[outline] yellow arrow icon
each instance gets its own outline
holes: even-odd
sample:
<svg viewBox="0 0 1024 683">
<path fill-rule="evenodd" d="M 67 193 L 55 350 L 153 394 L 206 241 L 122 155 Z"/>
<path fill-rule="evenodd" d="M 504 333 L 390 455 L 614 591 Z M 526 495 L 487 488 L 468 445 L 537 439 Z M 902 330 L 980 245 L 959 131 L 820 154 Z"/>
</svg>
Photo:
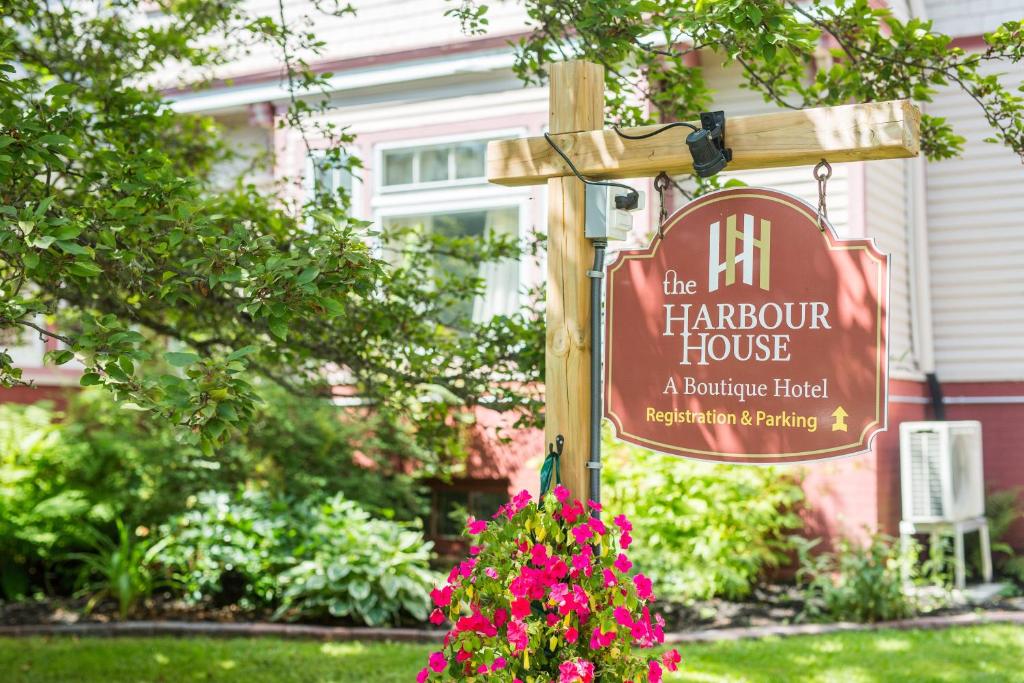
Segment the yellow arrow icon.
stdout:
<svg viewBox="0 0 1024 683">
<path fill-rule="evenodd" d="M 836 419 L 832 427 L 832 431 L 841 431 L 845 432 L 848 431 L 848 426 L 845 421 L 845 419 L 849 414 L 839 405 L 831 415 Z"/>
</svg>

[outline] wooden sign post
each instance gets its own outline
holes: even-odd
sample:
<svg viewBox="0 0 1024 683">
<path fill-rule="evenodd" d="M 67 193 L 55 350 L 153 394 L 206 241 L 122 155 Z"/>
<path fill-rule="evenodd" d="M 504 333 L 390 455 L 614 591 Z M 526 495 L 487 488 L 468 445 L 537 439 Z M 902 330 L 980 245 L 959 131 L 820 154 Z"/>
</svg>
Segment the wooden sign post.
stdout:
<svg viewBox="0 0 1024 683">
<path fill-rule="evenodd" d="M 501 185 L 548 184 L 548 253 L 546 361 L 546 441 L 551 444 L 559 434 L 566 437 L 561 470 L 564 483 L 576 497 L 590 498 L 586 464 L 590 447 L 589 413 L 591 344 L 588 270 L 592 267 L 593 247 L 584 236 L 584 187 L 543 137 L 492 141 L 488 146 L 488 180 Z M 780 112 L 764 115 L 728 118 L 726 142 L 734 154 L 728 170 L 752 169 L 815 164 L 825 157 L 830 163 L 912 157 L 918 155 L 920 112 L 909 101 L 897 101 Z M 596 178 L 652 177 L 663 171 L 673 174 L 691 172 L 692 158 L 680 135 L 666 134 L 639 140 L 626 139 L 603 127 L 604 95 L 602 66 L 580 60 L 551 65 L 549 84 L 550 134 L 583 174 Z M 622 130 L 633 137 L 656 129 L 658 125 Z"/>
</svg>

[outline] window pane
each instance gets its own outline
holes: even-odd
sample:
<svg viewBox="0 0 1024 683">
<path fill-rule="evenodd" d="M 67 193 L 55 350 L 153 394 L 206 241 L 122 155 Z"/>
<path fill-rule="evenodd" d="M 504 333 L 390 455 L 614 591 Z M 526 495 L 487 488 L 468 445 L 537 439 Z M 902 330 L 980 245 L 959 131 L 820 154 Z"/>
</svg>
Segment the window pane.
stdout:
<svg viewBox="0 0 1024 683">
<path fill-rule="evenodd" d="M 485 176 L 485 154 L 486 146 L 484 142 L 460 143 L 456 148 L 455 153 L 456 179 L 481 178 Z"/>
<path fill-rule="evenodd" d="M 484 281 L 483 294 L 474 298 L 466 298 L 446 310 L 443 320 L 449 323 L 469 317 L 476 322 L 485 322 L 496 314 L 512 314 L 519 306 L 519 263 L 511 259 L 496 262 L 477 263 L 451 256 L 436 256 L 438 272 L 449 273 L 461 279 L 476 276 Z M 388 234 L 387 243 L 398 261 L 402 259 L 400 250 L 411 246 L 411 241 L 418 239 L 414 234 L 401 234 L 403 229 L 416 228 L 447 238 L 477 238 L 485 235 L 506 235 L 514 238 L 518 234 L 519 214 L 517 207 L 384 218 L 383 225 Z"/>
<path fill-rule="evenodd" d="M 336 162 L 323 155 L 316 155 L 313 160 L 314 186 L 317 196 L 324 196 L 335 195 L 339 188 L 344 190 L 350 196 L 352 189 L 352 173 L 346 168 L 340 166 L 345 163 L 345 158 Z"/>
<path fill-rule="evenodd" d="M 420 152 L 420 173 L 419 182 L 436 182 L 449 180 L 449 176 L 448 161 L 450 149 L 449 147 L 426 148 Z"/>
<path fill-rule="evenodd" d="M 500 506 L 508 502 L 509 497 L 506 492 L 481 492 L 474 492 L 470 499 L 470 512 L 475 518 L 480 519 L 489 520 L 497 511 Z"/>
<path fill-rule="evenodd" d="M 396 150 L 396 151 L 385 152 L 383 156 L 384 172 L 384 184 L 388 186 L 410 184 L 414 182 L 413 171 L 413 162 L 415 154 L 413 151 Z"/>
</svg>

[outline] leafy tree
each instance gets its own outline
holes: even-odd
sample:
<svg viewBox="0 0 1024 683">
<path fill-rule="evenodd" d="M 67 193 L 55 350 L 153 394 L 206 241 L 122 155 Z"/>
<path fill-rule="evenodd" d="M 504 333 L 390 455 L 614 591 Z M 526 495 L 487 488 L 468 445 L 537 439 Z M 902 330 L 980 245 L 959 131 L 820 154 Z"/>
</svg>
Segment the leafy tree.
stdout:
<svg viewBox="0 0 1024 683">
<path fill-rule="evenodd" d="M 522 0 L 533 29 L 517 42 L 516 72 L 528 83 L 542 83 L 550 62 L 579 57 L 604 65 L 610 114 L 623 123 L 640 125 L 660 120 L 691 119 L 708 106 L 712 95 L 691 55 L 706 49 L 741 67 L 746 86 L 781 108 L 799 108 L 907 98 L 927 102 L 940 86 L 953 85 L 964 89 L 976 102 L 992 129 L 991 140 L 1005 144 L 1024 158 L 1024 100 L 996 76 L 985 75 L 985 66 L 994 62 L 1019 62 L 1024 56 L 1024 21 L 1008 22 L 985 36 L 986 49 L 971 53 L 953 45 L 950 37 L 933 31 L 931 22 L 914 18 L 904 21 L 865 0 L 812 1 L 780 0 Z M 944 119 L 925 115 L 922 120 L 922 150 L 931 159 L 954 157 L 964 144 Z M 460 19 L 466 32 L 486 32 L 488 4 L 463 0 L 448 11 Z"/>
<path fill-rule="evenodd" d="M 254 377 L 262 377 L 299 396 L 324 395 L 339 381 L 352 386 L 371 409 L 400 423 L 416 422 L 423 441 L 448 437 L 452 405 L 471 404 L 486 396 L 497 409 L 530 406 L 533 399 L 515 387 L 536 374 L 537 354 L 522 350 L 537 332 L 532 320 L 517 315 L 476 324 L 454 304 L 478 293 L 483 283 L 470 268 L 455 276 L 436 267 L 438 253 L 471 263 L 519 255 L 518 245 L 505 238 L 473 240 L 423 236 L 398 259 L 374 256 L 372 242 L 399 243 L 349 216 L 344 192 L 296 200 L 286 178 L 268 190 L 243 178 L 225 183 L 219 171 L 240 158 L 212 119 L 173 112 L 157 86 L 165 70 L 201 76 L 247 51 L 273 49 L 285 66 L 292 104 L 276 123 L 332 140 L 324 163 L 352 168 L 359 164 L 343 152 L 351 137 L 342 129 L 313 121 L 325 104 L 319 92 L 327 75 L 314 73 L 306 63 L 324 48 L 309 27 L 315 16 L 250 15 L 243 0 L 111 0 L 101 3 L 0 1 L 0 329 L 26 330 L 61 343 L 48 360 L 59 365 L 76 358 L 86 367 L 81 384 L 106 386 L 121 402 L 181 426 L 182 439 L 209 452 L 255 418 Z M 0 385 L 22 384 L 21 372 L 8 353 L 0 353 Z M 353 9 L 327 0 L 316 0 L 309 11 L 344 16 Z M 270 158 L 242 159 L 255 167 L 272 163 Z"/>
</svg>

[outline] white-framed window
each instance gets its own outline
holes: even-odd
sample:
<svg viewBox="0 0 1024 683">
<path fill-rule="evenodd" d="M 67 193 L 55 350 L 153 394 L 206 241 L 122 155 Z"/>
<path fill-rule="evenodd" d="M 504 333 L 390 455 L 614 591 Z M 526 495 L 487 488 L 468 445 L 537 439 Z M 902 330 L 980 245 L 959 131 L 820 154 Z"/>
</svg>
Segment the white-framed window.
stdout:
<svg viewBox="0 0 1024 683">
<path fill-rule="evenodd" d="M 524 129 L 505 129 L 420 139 L 378 143 L 373 150 L 375 191 L 371 201 L 374 223 L 382 228 L 383 241 L 377 244 L 382 253 L 387 252 L 387 234 L 401 228 L 412 228 L 449 237 L 471 237 L 487 235 L 509 235 L 522 242 L 530 221 L 529 201 L 531 194 L 528 188 L 506 188 L 488 184 L 486 180 L 486 144 L 488 140 L 525 135 Z M 521 294 L 524 283 L 524 262 L 513 260 L 474 264 L 455 258 L 438 257 L 438 267 L 452 270 L 461 275 L 477 274 L 484 282 L 484 292 L 473 300 L 464 301 L 458 313 L 470 315 L 475 322 L 484 322 L 495 315 L 514 313 L 522 305 Z"/>
<path fill-rule="evenodd" d="M 322 150 L 313 150 L 306 158 L 304 180 L 306 199 L 313 199 L 315 195 L 323 196 L 336 194 L 339 188 L 343 189 L 349 198 L 353 211 L 358 206 L 357 201 L 358 184 L 352 172 L 347 168 L 338 168 Z M 343 153 L 342 160 L 347 157 Z"/>
<path fill-rule="evenodd" d="M 486 184 L 486 147 L 488 141 L 502 138 L 521 136 L 525 132 L 521 130 L 503 130 L 497 131 L 440 137 L 430 139 L 379 144 L 376 148 L 375 161 L 375 181 L 380 193 Z"/>
<path fill-rule="evenodd" d="M 524 211 L 519 203 L 488 206 L 450 206 L 446 208 L 434 208 L 413 213 L 398 212 L 381 215 L 379 221 L 385 236 L 403 229 L 413 229 L 417 232 L 430 233 L 449 238 L 478 237 L 502 235 L 519 239 Z M 458 311 L 452 311 L 453 316 L 470 316 L 474 322 L 484 322 L 496 315 L 515 313 L 520 305 L 521 270 L 519 261 L 512 259 L 475 263 L 455 257 L 439 255 L 437 259 L 438 267 L 460 276 L 478 275 L 484 282 L 483 293 L 460 303 Z M 384 253 L 388 253 L 388 246 L 383 246 Z"/>
</svg>

